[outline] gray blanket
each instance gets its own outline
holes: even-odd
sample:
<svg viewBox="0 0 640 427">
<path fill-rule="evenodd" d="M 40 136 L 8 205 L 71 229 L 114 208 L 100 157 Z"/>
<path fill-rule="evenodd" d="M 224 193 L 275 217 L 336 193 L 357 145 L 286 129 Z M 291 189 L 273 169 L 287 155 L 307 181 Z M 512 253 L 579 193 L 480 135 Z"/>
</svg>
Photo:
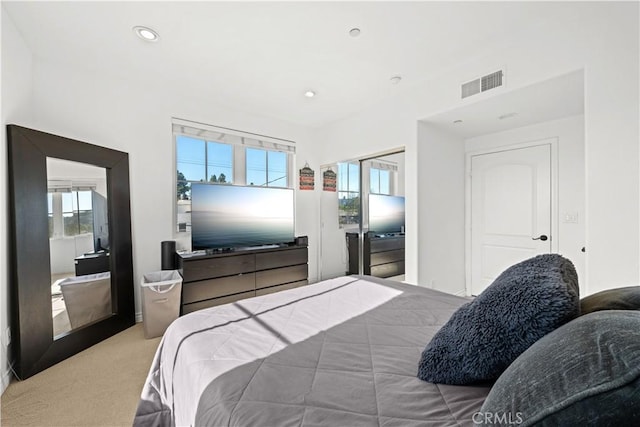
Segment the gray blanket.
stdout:
<svg viewBox="0 0 640 427">
<path fill-rule="evenodd" d="M 181 317 L 170 326 L 163 338 L 155 357 L 139 403 L 134 425 L 224 426 L 443 426 L 472 425 L 472 413 L 479 410 L 489 391 L 489 387 L 451 386 L 428 383 L 417 379 L 416 374 L 421 352 L 434 334 L 467 299 L 415 286 L 364 276 L 349 276 L 200 311 Z"/>
</svg>

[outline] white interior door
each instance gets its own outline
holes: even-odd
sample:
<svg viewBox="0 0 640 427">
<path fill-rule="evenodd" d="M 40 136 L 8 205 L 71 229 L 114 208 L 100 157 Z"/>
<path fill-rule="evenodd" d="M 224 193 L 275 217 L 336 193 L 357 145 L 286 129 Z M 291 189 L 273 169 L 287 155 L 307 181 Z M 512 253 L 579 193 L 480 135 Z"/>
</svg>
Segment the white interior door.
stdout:
<svg viewBox="0 0 640 427">
<path fill-rule="evenodd" d="M 551 144 L 533 146 L 471 156 L 471 293 L 478 296 L 500 273 L 513 264 L 538 254 L 551 252 L 552 227 L 551 154 Z"/>
</svg>

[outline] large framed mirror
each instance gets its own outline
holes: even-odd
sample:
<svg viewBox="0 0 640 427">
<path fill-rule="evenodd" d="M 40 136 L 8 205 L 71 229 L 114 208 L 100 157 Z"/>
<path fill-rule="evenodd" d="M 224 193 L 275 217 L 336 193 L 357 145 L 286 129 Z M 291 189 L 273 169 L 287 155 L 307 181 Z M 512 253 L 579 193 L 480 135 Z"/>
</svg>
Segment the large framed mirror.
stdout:
<svg viewBox="0 0 640 427">
<path fill-rule="evenodd" d="M 11 231 L 11 313 L 15 372 L 20 379 L 25 379 L 135 324 L 135 316 L 130 214 L 128 154 L 99 146 L 14 125 L 8 125 Z"/>
</svg>

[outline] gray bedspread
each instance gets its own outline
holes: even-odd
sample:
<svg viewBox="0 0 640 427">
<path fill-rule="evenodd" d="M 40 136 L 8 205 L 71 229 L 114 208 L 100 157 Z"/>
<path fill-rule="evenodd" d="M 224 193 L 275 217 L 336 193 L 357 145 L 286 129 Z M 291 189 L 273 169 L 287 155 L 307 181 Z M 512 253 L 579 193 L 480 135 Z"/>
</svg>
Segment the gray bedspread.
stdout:
<svg viewBox="0 0 640 427">
<path fill-rule="evenodd" d="M 135 426 L 313 426 L 472 426 L 472 414 L 479 410 L 489 391 L 488 387 L 434 385 L 420 380 L 416 376 L 420 354 L 433 335 L 467 299 L 411 285 L 363 276 L 347 276 L 286 291 L 199 311 L 179 318 L 167 330 L 158 349 L 143 390 L 134 422 Z"/>
</svg>

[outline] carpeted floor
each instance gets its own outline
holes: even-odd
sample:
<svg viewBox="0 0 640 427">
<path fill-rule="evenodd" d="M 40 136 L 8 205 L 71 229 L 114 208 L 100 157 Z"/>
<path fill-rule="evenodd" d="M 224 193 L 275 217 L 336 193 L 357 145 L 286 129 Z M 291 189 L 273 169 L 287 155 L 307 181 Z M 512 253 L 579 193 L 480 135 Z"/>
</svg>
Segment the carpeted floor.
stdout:
<svg viewBox="0 0 640 427">
<path fill-rule="evenodd" d="M 14 426 L 131 426 L 140 394 L 160 338 L 144 340 L 142 323 L 140 323 L 22 382 L 14 380 L 1 397 L 1 414 L 0 423 L 3 427 Z"/>
</svg>

